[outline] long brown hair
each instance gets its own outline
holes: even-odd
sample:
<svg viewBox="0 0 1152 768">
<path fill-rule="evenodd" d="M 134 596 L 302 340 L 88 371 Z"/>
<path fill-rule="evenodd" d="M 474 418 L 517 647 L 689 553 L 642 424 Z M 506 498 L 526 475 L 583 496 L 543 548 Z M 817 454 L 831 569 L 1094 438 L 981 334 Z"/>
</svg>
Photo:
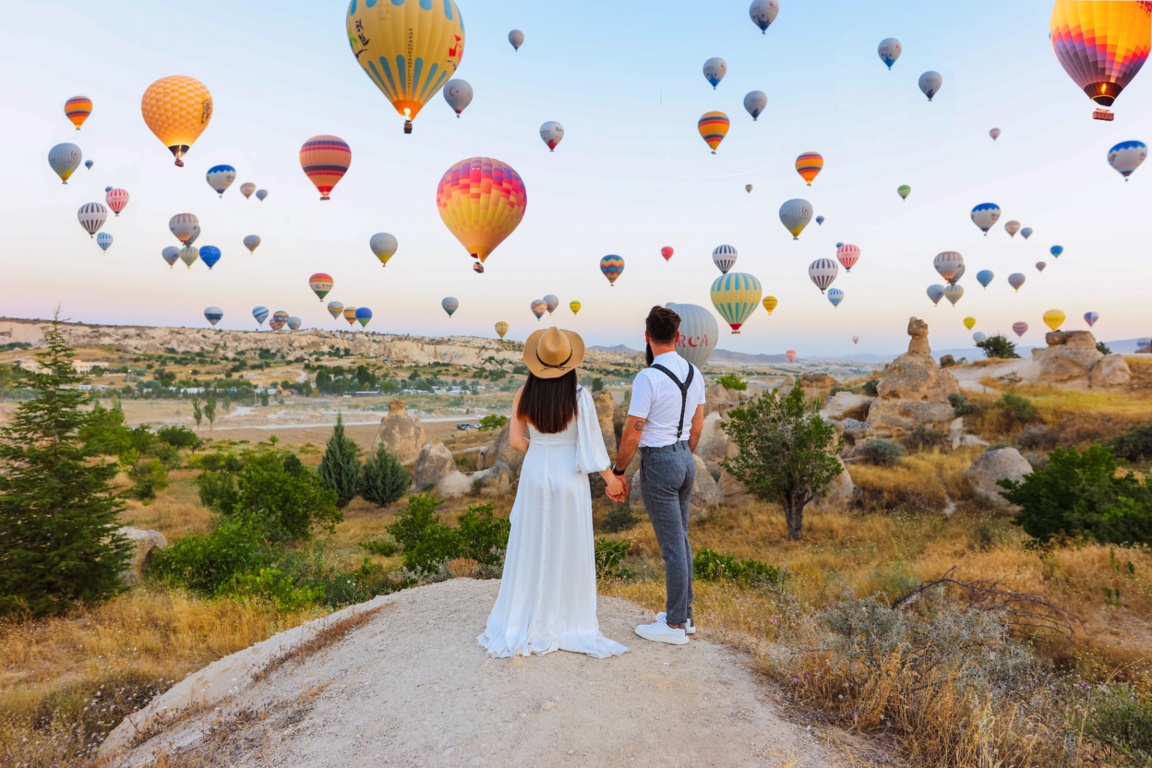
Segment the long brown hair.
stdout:
<svg viewBox="0 0 1152 768">
<path fill-rule="evenodd" d="M 542 433 L 551 434 L 562 432 L 577 414 L 577 380 L 576 371 L 572 370 L 560 377 L 549 379 L 540 378 L 529 372 L 520 397 L 517 412 L 517 416 L 530 424 Z"/>
</svg>

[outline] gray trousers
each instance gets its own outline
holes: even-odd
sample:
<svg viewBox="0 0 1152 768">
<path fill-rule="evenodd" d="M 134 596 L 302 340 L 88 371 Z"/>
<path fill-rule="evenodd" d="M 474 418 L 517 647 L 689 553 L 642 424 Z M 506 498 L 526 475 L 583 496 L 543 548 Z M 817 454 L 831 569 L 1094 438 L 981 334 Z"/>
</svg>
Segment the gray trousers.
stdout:
<svg viewBox="0 0 1152 768">
<path fill-rule="evenodd" d="M 654 529 L 665 565 L 667 598 L 666 605 L 666 619 L 669 624 L 684 624 L 692 615 L 692 602 L 693 556 L 688 538 L 690 502 L 695 476 L 695 461 L 686 441 L 681 441 L 670 446 L 657 448 L 641 448 L 641 491 L 646 510 Z"/>
</svg>

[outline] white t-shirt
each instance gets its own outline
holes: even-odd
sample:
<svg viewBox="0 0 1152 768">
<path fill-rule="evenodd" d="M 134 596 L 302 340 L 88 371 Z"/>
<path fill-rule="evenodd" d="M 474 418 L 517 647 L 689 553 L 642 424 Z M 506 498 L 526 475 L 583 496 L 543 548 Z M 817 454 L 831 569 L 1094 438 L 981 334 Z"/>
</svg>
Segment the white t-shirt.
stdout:
<svg viewBox="0 0 1152 768">
<path fill-rule="evenodd" d="M 640 442 L 640 447 L 663 447 L 677 442 L 677 429 L 680 416 L 682 401 L 681 391 L 665 373 L 650 366 L 639 372 L 634 381 L 627 415 L 646 420 Z M 700 369 L 694 369 L 693 379 L 689 386 L 684 411 L 684 422 L 680 440 L 688 440 L 692 418 L 698 406 L 704 404 L 706 389 Z M 681 383 L 686 381 L 690 367 L 695 368 L 675 352 L 668 352 L 655 357 L 653 363 L 661 365 L 673 373 Z"/>
</svg>

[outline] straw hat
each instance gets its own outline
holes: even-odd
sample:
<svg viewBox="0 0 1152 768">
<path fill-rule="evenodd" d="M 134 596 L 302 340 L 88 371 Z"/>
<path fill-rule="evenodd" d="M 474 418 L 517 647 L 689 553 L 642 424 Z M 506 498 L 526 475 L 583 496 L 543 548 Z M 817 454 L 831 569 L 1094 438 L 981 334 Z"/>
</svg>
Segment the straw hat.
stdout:
<svg viewBox="0 0 1152 768">
<path fill-rule="evenodd" d="M 552 327 L 532 333 L 527 339 L 524 346 L 524 360 L 531 373 L 539 378 L 549 379 L 558 378 L 574 370 L 582 363 L 585 352 L 585 346 L 582 339 L 577 333 Z"/>
</svg>

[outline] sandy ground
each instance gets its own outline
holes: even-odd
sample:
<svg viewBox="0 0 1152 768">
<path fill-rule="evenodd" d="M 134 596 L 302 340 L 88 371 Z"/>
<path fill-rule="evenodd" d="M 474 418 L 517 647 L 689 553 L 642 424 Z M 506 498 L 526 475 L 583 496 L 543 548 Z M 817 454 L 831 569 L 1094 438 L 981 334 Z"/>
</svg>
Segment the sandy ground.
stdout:
<svg viewBox="0 0 1152 768">
<path fill-rule="evenodd" d="M 172 765 L 284 766 L 330 768 L 375 765 L 426 766 L 590 765 L 815 767 L 871 764 L 842 753 L 843 734 L 783 720 L 765 684 L 748 668 L 746 656 L 708 640 L 705 626 L 686 647 L 651 643 L 634 636 L 633 626 L 651 617 L 636 605 L 616 599 L 600 600 L 601 631 L 633 649 L 622 657 L 599 660 L 564 652 L 512 660 L 488 659 L 476 643 L 500 582 L 458 579 L 385 596 L 282 634 L 218 662 L 188 678 L 120 725 L 101 752 L 113 766 L 141 766 L 166 753 Z M 313 655 L 281 665 L 256 684 L 251 673 L 340 617 L 384 606 L 363 625 Z M 158 735 L 128 751 L 133 735 L 161 713 L 178 713 L 193 704 L 190 717 L 167 721 Z"/>
</svg>

